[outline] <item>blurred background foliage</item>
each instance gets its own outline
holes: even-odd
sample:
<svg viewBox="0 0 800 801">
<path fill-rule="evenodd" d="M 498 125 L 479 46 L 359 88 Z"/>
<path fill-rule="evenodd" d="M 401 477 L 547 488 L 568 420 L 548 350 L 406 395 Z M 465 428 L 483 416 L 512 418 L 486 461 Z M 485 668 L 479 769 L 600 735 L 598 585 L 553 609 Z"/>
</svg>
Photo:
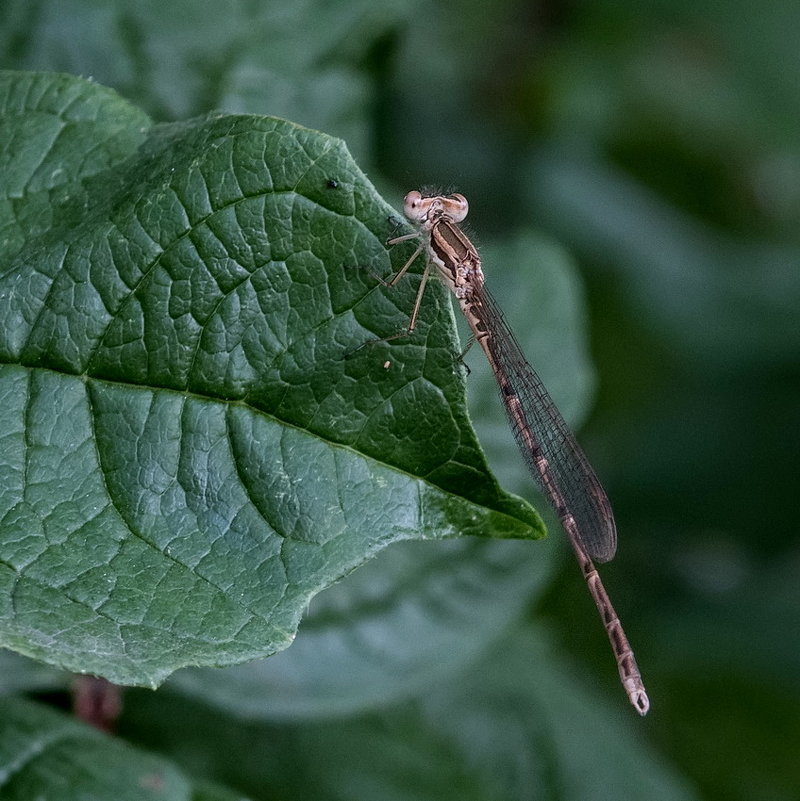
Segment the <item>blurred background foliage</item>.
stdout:
<svg viewBox="0 0 800 801">
<path fill-rule="evenodd" d="M 796 532 L 800 423 L 800 47 L 800 6 L 792 0 L 691 3 L 684 0 L 461 0 L 456 2 L 401 0 L 254 0 L 93 2 L 89 0 L 4 0 L 0 7 L 0 64 L 3 68 L 55 70 L 88 76 L 113 87 L 162 122 L 216 109 L 277 115 L 343 137 L 371 178 L 398 208 L 404 191 L 422 185 L 454 186 L 471 200 L 470 220 L 486 246 L 491 285 L 499 296 L 517 302 L 512 325 L 525 326 L 525 286 L 511 286 L 501 258 L 514 258 L 534 236 L 572 255 L 585 286 L 597 393 L 580 435 L 615 504 L 621 543 L 617 559 L 603 571 L 638 654 L 654 704 L 647 720 L 630 722 L 704 798 L 793 800 L 800 796 L 800 550 Z M 565 555 L 543 601 L 530 614 L 551 623 L 559 643 L 590 682 L 618 695 L 603 634 L 574 565 Z M 480 432 L 496 432 L 502 414 L 492 392 L 470 387 L 472 408 Z M 531 497 L 527 476 L 512 450 L 492 451 L 498 474 L 509 488 Z M 558 365 L 540 365 L 547 380 L 559 381 Z M 556 526 L 548 547 L 561 550 Z M 597 740 L 613 735 L 602 726 Z"/>
</svg>

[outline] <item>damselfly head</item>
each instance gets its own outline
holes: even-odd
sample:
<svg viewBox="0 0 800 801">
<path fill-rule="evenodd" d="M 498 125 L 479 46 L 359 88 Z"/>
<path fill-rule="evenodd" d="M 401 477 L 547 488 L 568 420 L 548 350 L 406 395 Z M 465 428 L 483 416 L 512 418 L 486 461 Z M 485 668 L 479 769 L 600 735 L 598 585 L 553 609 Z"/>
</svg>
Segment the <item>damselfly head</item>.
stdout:
<svg viewBox="0 0 800 801">
<path fill-rule="evenodd" d="M 446 196 L 442 195 L 424 196 L 417 190 L 413 190 L 404 197 L 404 213 L 408 220 L 415 223 L 431 222 L 435 217 L 446 215 L 454 222 L 458 223 L 464 220 L 468 213 L 468 201 L 463 195 L 456 193 Z"/>
<path fill-rule="evenodd" d="M 428 213 L 429 207 L 428 199 L 423 197 L 419 191 L 413 190 L 406 194 L 404 201 L 404 214 L 409 221 L 418 223 L 423 221 Z"/>
</svg>

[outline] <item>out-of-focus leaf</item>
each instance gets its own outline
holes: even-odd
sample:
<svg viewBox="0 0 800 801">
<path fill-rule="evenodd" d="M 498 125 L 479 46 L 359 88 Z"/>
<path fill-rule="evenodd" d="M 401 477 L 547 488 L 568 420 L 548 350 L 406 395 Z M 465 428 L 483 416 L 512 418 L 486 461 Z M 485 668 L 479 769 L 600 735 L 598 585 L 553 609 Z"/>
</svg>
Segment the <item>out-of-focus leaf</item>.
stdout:
<svg viewBox="0 0 800 801">
<path fill-rule="evenodd" d="M 0 649 L 0 696 L 12 694 L 16 692 L 25 692 L 64 689 L 68 686 L 71 680 L 71 674 L 59 670 L 32 660 L 5 649 Z"/>
<path fill-rule="evenodd" d="M 70 0 L 32 5 L 24 0 L 9 0 L 0 6 L 0 53 L 13 58 L 17 68 L 60 71 L 90 76 L 112 87 L 162 119 L 182 119 L 218 108 L 228 112 L 265 113 L 282 117 L 346 138 L 351 151 L 361 155 L 368 149 L 369 113 L 372 101 L 371 77 L 364 67 L 371 51 L 397 24 L 412 15 L 416 3 L 411 0 L 389 0 L 380 4 L 365 0 L 334 4 L 320 0 L 298 3 L 243 3 L 227 0 L 210 5 L 189 0 L 164 3 L 153 0 L 99 6 L 91 0 Z"/>
<path fill-rule="evenodd" d="M 57 798 L 61 801 L 101 801 L 112 798 L 122 801 L 145 801 L 149 799 L 180 801 L 202 798 L 208 801 L 231 801 L 242 796 L 204 782 L 198 784 L 166 760 L 135 749 L 72 719 L 40 705 L 18 699 L 0 699 L 0 796 L 6 801 L 28 801 L 32 799 Z"/>
<path fill-rule="evenodd" d="M 742 800 L 753 798 L 791 798 L 800 783 L 800 765 L 795 757 L 800 736 L 800 701 L 797 694 L 797 677 L 800 672 L 800 651 L 796 624 L 800 614 L 797 576 L 800 563 L 798 555 L 766 568 L 725 542 L 713 539 L 686 551 L 678 575 L 691 586 L 693 602 L 674 607 L 647 622 L 660 632 L 650 651 L 655 680 L 669 696 L 675 717 L 670 728 L 671 745 L 680 757 L 720 797 Z M 718 735 L 704 746 L 702 755 L 690 747 L 712 727 Z"/>
<path fill-rule="evenodd" d="M 130 112 L 141 138 L 138 147 L 105 148 L 119 160 L 104 171 L 57 185 L 50 225 L 35 232 L 0 269 L 0 416 L 3 433 L 0 596 L 2 645 L 62 667 L 100 674 L 115 682 L 155 684 L 180 665 L 230 664 L 279 651 L 291 642 L 301 613 L 311 597 L 395 540 L 481 534 L 499 538 L 541 535 L 541 522 L 528 505 L 498 490 L 468 424 L 449 302 L 442 286 L 432 286 L 416 336 L 362 347 L 366 341 L 402 330 L 415 293 L 413 278 L 392 292 L 378 285 L 369 270 L 392 271 L 384 244 L 392 215 L 337 139 L 276 119 L 216 116 L 142 130 L 140 114 Z M 74 118 L 95 115 L 98 141 L 106 119 L 119 137 L 120 100 L 104 109 L 109 93 L 68 77 L 6 73 L 0 83 L 0 109 L 25 132 L 30 118 L 51 120 L 52 130 L 70 132 Z M 39 192 L 34 165 L 48 162 L 51 135 L 28 139 L 37 154 L 5 160 L 24 207 L 29 183 Z M 75 147 L 93 150 L 93 139 L 73 136 Z M 414 244 L 392 255 L 400 264 Z"/>
<path fill-rule="evenodd" d="M 267 788 L 277 796 L 290 793 L 293 798 L 391 799 L 396 801 L 466 799 L 485 801 L 529 798 L 604 801 L 610 798 L 687 801 L 697 796 L 648 746 L 641 734 L 645 723 L 630 710 L 621 690 L 618 695 L 619 709 L 613 711 L 573 676 L 574 668 L 554 653 L 543 630 L 516 631 L 494 643 L 491 652 L 463 673 L 435 683 L 414 701 L 358 718 L 292 725 L 276 725 L 228 720 L 166 694 L 160 699 L 138 694 L 122 726 L 136 739 L 185 759 L 184 767 L 249 792 L 251 787 Z M 232 752 L 240 756 L 234 764 L 225 756 Z M 149 712 L 149 706 L 163 710 L 159 716 Z"/>
<path fill-rule="evenodd" d="M 595 160 L 550 147 L 533 156 L 527 169 L 532 178 L 526 202 L 575 246 L 613 266 L 624 276 L 624 286 L 632 302 L 647 310 L 647 320 L 695 358 L 706 357 L 728 365 L 756 360 L 767 350 L 773 360 L 800 352 L 800 328 L 796 323 L 796 310 L 800 305 L 800 250 L 796 247 L 736 240 L 717 234 L 673 208 L 618 171 Z"/>
<path fill-rule="evenodd" d="M 609 798 L 692 799 L 695 793 L 648 746 L 642 736 L 643 721 L 634 716 L 620 690 L 617 709 L 613 710 L 574 675 L 575 667 L 561 658 L 550 644 L 546 630 L 532 626 L 510 638 L 482 662 L 478 663 L 450 693 L 431 693 L 422 705 L 423 717 L 437 732 L 446 736 L 486 790 L 485 798 L 523 798 L 538 790 L 538 797 L 605 801 Z"/>
</svg>

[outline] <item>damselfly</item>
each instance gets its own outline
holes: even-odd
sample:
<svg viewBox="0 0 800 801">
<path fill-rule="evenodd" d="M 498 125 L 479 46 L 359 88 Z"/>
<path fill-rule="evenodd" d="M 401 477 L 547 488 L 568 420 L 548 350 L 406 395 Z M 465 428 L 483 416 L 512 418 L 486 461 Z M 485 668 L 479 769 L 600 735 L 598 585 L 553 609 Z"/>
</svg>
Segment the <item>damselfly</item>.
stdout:
<svg viewBox="0 0 800 801">
<path fill-rule="evenodd" d="M 468 200 L 461 194 L 423 196 L 419 191 L 411 191 L 404 198 L 404 214 L 419 230 L 388 240 L 390 245 L 416 238 L 422 240 L 418 248 L 387 285 L 395 285 L 421 253 L 425 252 L 427 261 L 407 330 L 410 334 L 415 327 L 425 287 L 433 265 L 455 296 L 477 342 L 483 350 L 494 373 L 514 436 L 532 475 L 559 517 L 604 624 L 615 655 L 622 684 L 632 704 L 642 716 L 649 710 L 649 701 L 630 644 L 592 560 L 603 562 L 613 559 L 616 549 L 616 527 L 610 503 L 595 473 L 534 369 L 529 364 L 496 303 L 485 287 L 480 256 L 475 247 L 459 226 L 468 214 Z"/>
</svg>

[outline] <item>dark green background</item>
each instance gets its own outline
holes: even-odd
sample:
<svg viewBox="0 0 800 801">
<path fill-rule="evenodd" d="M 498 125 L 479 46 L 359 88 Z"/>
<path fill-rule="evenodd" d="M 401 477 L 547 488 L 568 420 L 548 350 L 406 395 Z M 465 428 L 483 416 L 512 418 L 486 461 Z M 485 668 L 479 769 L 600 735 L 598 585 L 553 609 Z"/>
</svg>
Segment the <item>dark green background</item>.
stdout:
<svg viewBox="0 0 800 801">
<path fill-rule="evenodd" d="M 397 208 L 405 191 L 423 184 L 454 186 L 471 200 L 470 222 L 485 246 L 490 281 L 517 330 L 526 325 L 524 284 L 504 285 L 504 262 L 524 250 L 530 228 L 560 243 L 577 260 L 587 295 L 590 344 L 596 370 L 596 396 L 580 435 L 615 505 L 620 535 L 619 554 L 603 572 L 635 647 L 654 705 L 647 720 L 624 719 L 621 734 L 600 722 L 571 743 L 587 750 L 562 759 L 558 777 L 531 770 L 539 781 L 503 791 L 518 798 L 619 798 L 588 755 L 611 737 L 648 742 L 697 795 L 711 799 L 791 799 L 800 791 L 800 717 L 796 522 L 800 329 L 800 125 L 800 8 L 788 0 L 769 3 L 608 2 L 335 2 L 96 3 L 6 0 L 0 8 L 0 68 L 74 72 L 113 87 L 157 120 L 178 120 L 214 109 L 276 115 L 343 137 L 364 170 Z M 258 797 L 338 796 L 317 778 L 299 790 L 289 776 L 306 775 L 300 754 L 327 754 L 332 771 L 347 742 L 366 754 L 383 733 L 389 754 L 421 738 L 417 713 L 448 716 L 428 698 L 376 720 L 360 718 L 305 728 L 296 723 L 243 736 L 232 723 L 189 717 L 193 738 L 168 730 L 156 697 L 130 695 L 122 733 Z M 603 633 L 573 564 L 566 556 L 532 617 L 552 624 L 549 637 L 570 654 L 571 671 L 623 707 Z M 498 474 L 507 488 L 533 498 L 522 463 L 503 439 L 501 410 L 481 373 L 479 354 L 470 354 L 470 409 Z M 241 771 L 202 758 L 201 733 L 206 726 L 235 750 L 281 742 L 272 773 L 251 753 Z M 364 776 L 368 798 L 410 798 L 403 781 Z M 500 728 L 523 756 L 556 747 L 557 726 L 548 741 L 528 742 L 508 721 Z M 426 797 L 468 797 L 440 770 Z M 558 385 L 559 368 L 536 359 L 547 382 Z M 576 785 L 571 779 L 586 763 L 598 780 Z M 582 402 L 558 399 L 574 421 Z M 399 773 L 425 774 L 412 758 Z M 663 797 L 694 797 L 680 791 L 661 786 Z M 448 763 L 432 734 L 436 765 Z M 481 706 L 474 705 L 472 725 L 481 732 Z M 628 798 L 654 798 L 639 785 Z M 556 526 L 547 547 L 561 549 Z M 181 706 L 169 720 L 194 713 Z M 505 657 L 518 660 L 516 643 Z"/>
</svg>

